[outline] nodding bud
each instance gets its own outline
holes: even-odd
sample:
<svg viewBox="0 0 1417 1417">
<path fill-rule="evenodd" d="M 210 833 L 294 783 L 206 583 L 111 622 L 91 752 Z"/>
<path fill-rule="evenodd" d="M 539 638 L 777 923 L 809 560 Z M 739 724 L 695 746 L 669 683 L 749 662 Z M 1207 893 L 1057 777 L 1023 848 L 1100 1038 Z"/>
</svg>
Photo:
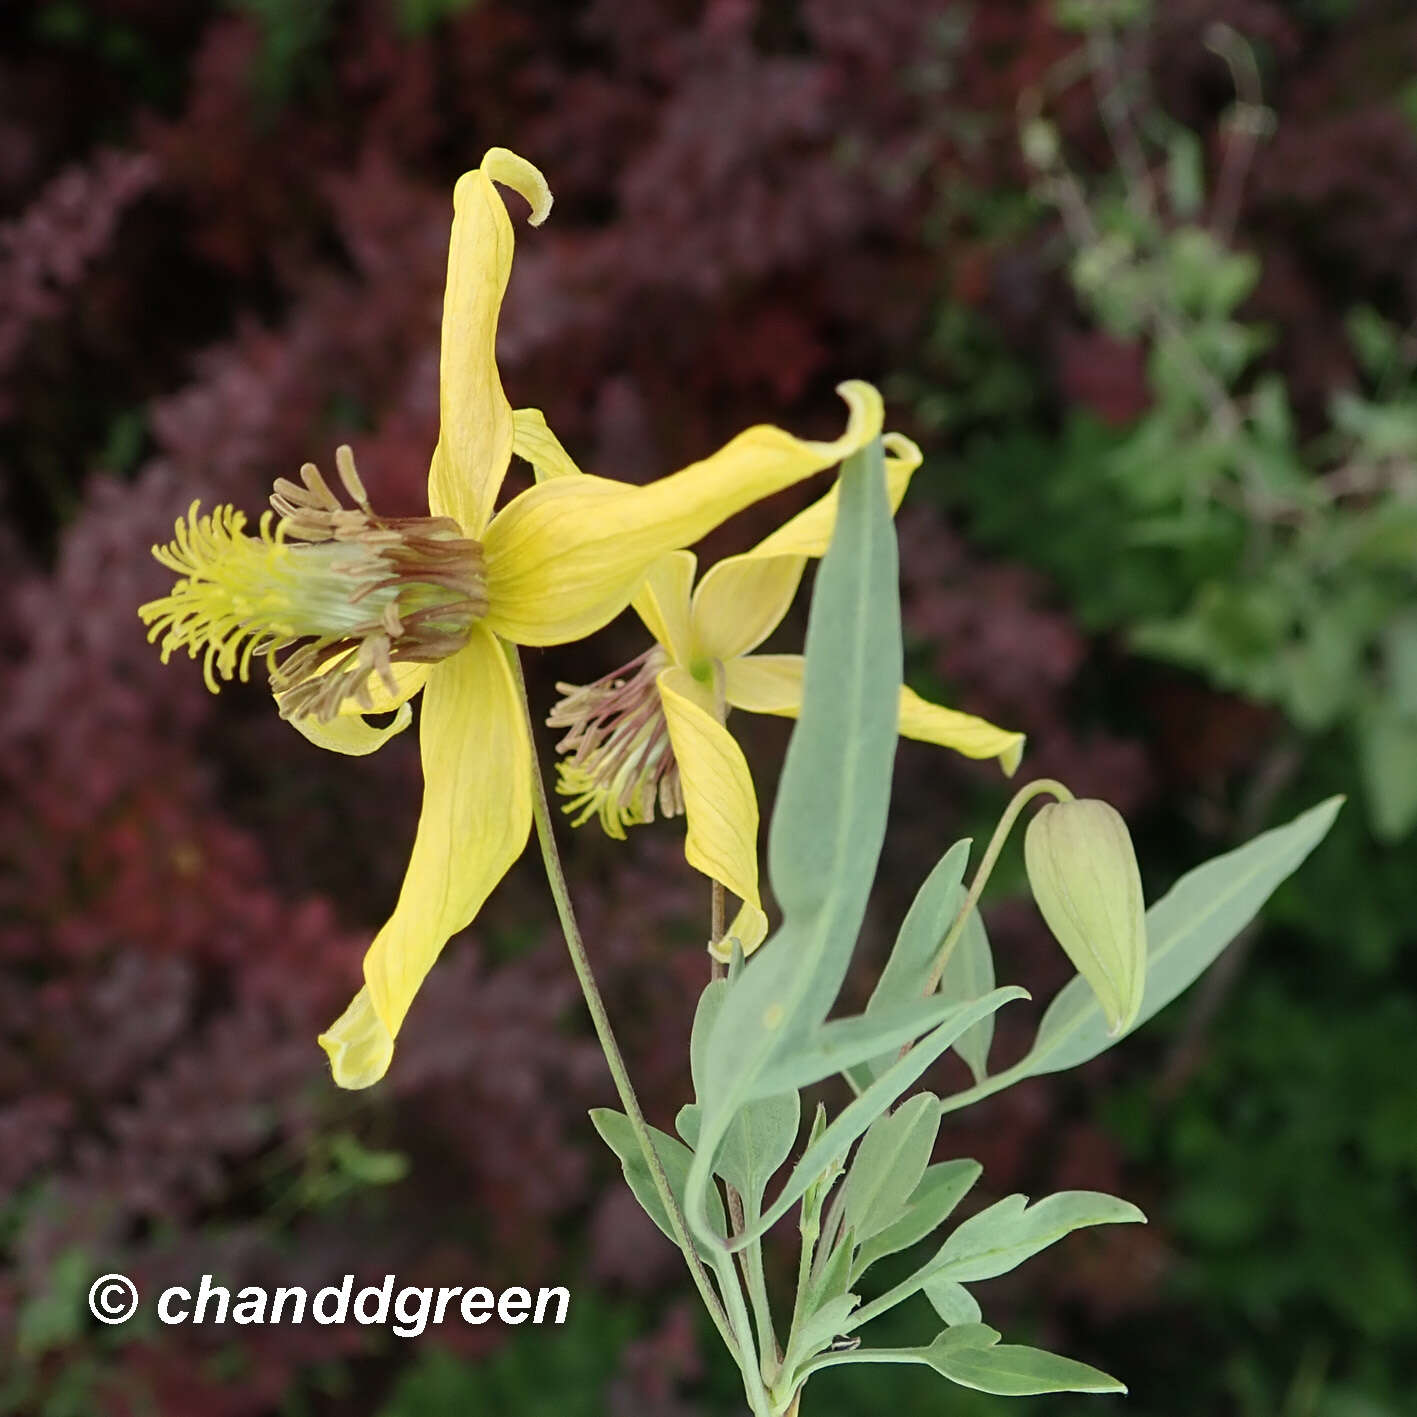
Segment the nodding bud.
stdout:
<svg viewBox="0 0 1417 1417">
<path fill-rule="evenodd" d="M 1097 996 L 1114 1037 L 1132 1026 L 1140 1009 L 1144 990 L 1147 950 L 1143 896 L 1137 860 L 1127 826 L 1119 813 L 1104 801 L 1082 799 L 1045 805 L 1030 822 L 1025 837 L 1026 869 L 1036 903 L 1055 938 Z"/>
</svg>

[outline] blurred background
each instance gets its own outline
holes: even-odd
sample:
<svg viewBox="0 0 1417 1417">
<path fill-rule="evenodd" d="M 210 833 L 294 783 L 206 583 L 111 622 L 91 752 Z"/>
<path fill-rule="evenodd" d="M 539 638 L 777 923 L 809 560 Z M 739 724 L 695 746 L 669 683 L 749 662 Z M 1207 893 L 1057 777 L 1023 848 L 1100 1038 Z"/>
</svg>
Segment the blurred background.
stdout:
<svg viewBox="0 0 1417 1417">
<path fill-rule="evenodd" d="M 334 1090 L 313 1036 L 344 1004 L 401 877 L 420 797 L 414 733 L 361 761 L 324 756 L 278 721 L 259 685 L 208 695 L 186 659 L 162 669 L 134 614 L 165 582 L 147 552 L 194 496 L 260 510 L 273 479 L 349 440 L 381 509 L 419 511 L 435 429 L 438 328 L 453 179 L 493 144 L 514 147 L 545 170 L 557 205 L 540 231 L 522 222 L 499 350 L 512 404 L 539 406 L 585 468 L 632 481 L 672 471 L 759 418 L 833 437 L 840 377 L 872 378 L 927 454 L 899 519 L 911 684 L 1030 735 L 1024 769 L 1114 802 L 1131 820 L 1153 897 L 1187 867 L 1336 790 L 1351 797 L 1334 833 L 1216 970 L 1134 1041 L 1074 1074 L 1034 1080 L 950 1121 L 941 1146 L 985 1163 L 977 1198 L 1087 1186 L 1135 1199 L 1153 1223 L 1078 1236 L 979 1292 L 995 1327 L 1119 1373 L 1134 1417 L 1388 1417 L 1411 1412 L 1417 1369 L 1417 1018 L 1413 958 L 1417 800 L 1417 21 L 1407 0 L 344 0 L 7 0 L 0 13 L 0 1161 L 0 1412 L 40 1417 L 422 1417 L 459 1412 L 684 1417 L 741 1412 L 734 1379 L 670 1248 L 639 1213 L 584 1113 L 613 1100 L 531 855 L 515 870 L 415 1004 L 387 1082 L 357 1096 Z M 685 1033 L 705 972 L 708 894 L 671 823 L 610 843 L 593 826 L 565 836 L 576 903 L 648 1110 L 665 1127 L 688 1094 Z M 211 1271 L 234 1288 L 397 1273 L 400 1284 L 568 1284 L 575 1298 L 564 1330 L 443 1327 L 411 1342 L 366 1328 L 99 1328 L 84 1307 L 93 1276 L 127 1271 L 146 1292 Z M 862 995 L 916 886 L 951 840 L 989 829 L 1006 793 L 995 769 L 903 744 L 881 887 L 850 989 Z M 1124 1399 L 983 1400 L 918 1369 L 815 1383 L 808 1413 L 1096 1414 Z M 986 909 L 1001 973 L 1046 999 L 1066 969 L 1026 898 L 1016 843 Z M 626 618 L 587 644 L 528 656 L 535 705 L 640 653 L 644 633 Z M 740 732 L 766 798 L 788 726 L 752 720 Z M 743 549 L 808 493 L 723 528 L 709 553 Z M 996 1066 L 1024 1051 L 1036 1012 L 1001 1014 Z M 881 1340 L 928 1341 L 924 1303 Z M 802 606 L 775 643 L 800 646 Z"/>
</svg>

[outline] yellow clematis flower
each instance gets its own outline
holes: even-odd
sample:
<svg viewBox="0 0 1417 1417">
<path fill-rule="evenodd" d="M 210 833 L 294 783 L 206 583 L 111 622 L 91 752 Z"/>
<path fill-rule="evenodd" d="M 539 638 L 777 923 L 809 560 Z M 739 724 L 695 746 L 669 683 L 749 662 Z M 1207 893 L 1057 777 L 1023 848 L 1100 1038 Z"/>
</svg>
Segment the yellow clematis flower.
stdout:
<svg viewBox="0 0 1417 1417">
<path fill-rule="evenodd" d="M 568 730 L 559 742 L 558 791 L 571 799 L 564 808 L 579 826 L 595 815 L 609 835 L 623 840 L 627 826 L 652 821 L 656 812 L 686 817 L 685 855 L 690 864 L 734 893 L 744 904 L 714 953 L 726 960 L 732 938 L 749 954 L 766 937 L 767 921 L 761 907 L 757 862 L 758 807 L 746 759 L 724 724 L 729 708 L 794 717 L 801 708 L 804 658 L 800 655 L 751 653 L 782 621 L 798 589 L 808 559 L 824 555 L 835 523 L 839 490 L 835 488 L 746 553 L 719 561 L 694 586 L 697 564 L 693 552 L 676 549 L 657 560 L 631 603 L 656 642 L 636 660 L 588 686 L 557 685 L 563 696 L 548 719 L 549 726 Z M 900 732 L 906 737 L 945 746 L 973 758 L 996 758 L 1011 777 L 1021 758 L 1025 735 L 997 728 L 983 719 L 930 703 L 903 685 L 900 700 Z M 887 433 L 884 441 L 889 498 L 895 511 L 922 456 L 910 439 Z M 575 472 L 560 448 L 543 454 L 546 474 Z"/>
<path fill-rule="evenodd" d="M 544 480 L 492 513 L 513 449 L 542 467 L 566 456 L 537 411 L 511 411 L 495 363 L 495 328 L 514 249 L 510 218 L 494 181 L 523 194 L 538 225 L 552 206 L 547 183 L 534 165 L 504 149 L 493 149 L 455 186 L 440 370 L 440 436 L 430 464 L 428 518 L 386 519 L 372 509 L 346 447 L 336 457 L 348 507 L 308 463 L 299 484 L 282 479 L 255 535 L 231 506 L 178 521 L 174 543 L 154 554 L 181 577 L 169 595 L 139 610 L 166 658 L 179 647 L 203 656 L 207 684 L 248 674 L 253 656 L 264 656 L 281 713 L 315 743 L 342 753 L 367 754 L 409 724 L 411 697 L 422 689 L 421 750 L 425 794 L 412 853 L 396 907 L 365 955 L 363 988 L 321 1039 L 341 1087 L 368 1087 L 386 1072 L 407 1009 L 446 941 L 469 923 L 525 845 L 531 824 L 533 752 L 507 646 L 565 643 L 602 627 L 626 606 L 659 556 L 693 543 L 729 516 L 765 496 L 836 464 L 880 434 L 882 400 L 868 384 L 841 385 L 850 413 L 847 431 L 833 442 L 803 441 L 769 425 L 750 428 L 706 459 L 650 485 L 632 486 L 593 476 Z M 377 728 L 364 715 L 392 712 L 393 721 Z"/>
</svg>

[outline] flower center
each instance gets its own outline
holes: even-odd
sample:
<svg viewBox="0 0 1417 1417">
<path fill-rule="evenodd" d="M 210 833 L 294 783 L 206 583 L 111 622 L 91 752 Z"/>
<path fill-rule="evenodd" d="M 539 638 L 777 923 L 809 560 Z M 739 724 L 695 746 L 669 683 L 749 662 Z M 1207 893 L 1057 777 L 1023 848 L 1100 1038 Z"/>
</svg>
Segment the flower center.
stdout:
<svg viewBox="0 0 1417 1417">
<path fill-rule="evenodd" d="M 252 658 L 264 655 L 282 717 L 334 718 L 347 699 L 373 711 L 370 680 L 377 673 L 392 696 L 400 692 L 391 667 L 398 662 L 436 663 L 461 649 L 488 606 L 482 548 L 448 518 L 383 518 L 371 509 L 348 446 L 340 446 L 335 457 L 341 481 L 353 507 L 343 505 L 313 464 L 303 465 L 301 484 L 280 478 L 255 535 L 246 532 L 246 515 L 228 505 L 201 516 L 195 501 L 167 547 L 154 547 L 155 558 L 180 576 L 169 595 L 140 607 L 152 641 L 160 637 L 163 662 L 179 647 L 204 656 L 204 678 L 214 693 L 219 679 L 248 678 Z"/>
<path fill-rule="evenodd" d="M 577 827 L 596 814 L 608 835 L 624 840 L 626 826 L 654 821 L 656 806 L 663 817 L 682 815 L 684 808 L 681 780 L 655 678 L 669 661 L 663 649 L 656 645 L 628 664 L 589 685 L 556 684 L 562 696 L 548 717 L 547 726 L 569 730 L 556 746 L 558 751 L 569 755 L 558 764 L 557 792 L 570 798 L 564 808 Z"/>
</svg>

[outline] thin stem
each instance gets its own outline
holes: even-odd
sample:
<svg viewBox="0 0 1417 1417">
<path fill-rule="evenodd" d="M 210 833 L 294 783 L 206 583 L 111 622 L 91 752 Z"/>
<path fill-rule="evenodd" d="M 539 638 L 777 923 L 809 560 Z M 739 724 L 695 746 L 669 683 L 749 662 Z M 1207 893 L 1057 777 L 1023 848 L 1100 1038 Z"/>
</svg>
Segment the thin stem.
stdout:
<svg viewBox="0 0 1417 1417">
<path fill-rule="evenodd" d="M 674 1195 L 655 1147 L 592 971 L 575 915 L 554 835 L 544 783 L 538 764 L 532 774 L 533 817 L 547 876 L 566 943 L 581 990 L 621 1102 L 651 1174 L 655 1189 L 669 1218 L 671 1227 L 704 1303 L 726 1345 L 741 1363 L 741 1354 L 724 1309 L 689 1234 L 678 1200 Z M 536 739 L 519 655 L 514 646 L 507 645 L 507 655 L 521 699 L 530 742 Z"/>
<path fill-rule="evenodd" d="M 725 887 L 721 881 L 714 879 L 711 883 L 711 946 L 716 946 L 723 937 L 726 928 Z M 720 724 L 726 723 L 727 706 L 726 699 L 725 670 L 721 660 L 715 660 L 713 666 L 713 681 L 716 718 Z M 726 964 L 711 952 L 711 980 L 717 980 L 726 976 Z"/>
<path fill-rule="evenodd" d="M 726 929 L 725 888 L 719 880 L 711 880 L 711 945 L 716 945 L 722 938 Z M 726 964 L 711 952 L 711 980 L 723 979 L 726 974 Z"/>
<path fill-rule="evenodd" d="M 770 1387 L 777 1378 L 783 1355 L 776 1334 L 766 1284 L 761 1239 L 740 1253 L 754 1318 L 763 1382 Z M 755 1210 L 752 1220 L 755 1225 L 759 1217 Z"/>
<path fill-rule="evenodd" d="M 1009 834 L 1023 807 L 1034 797 L 1046 792 L 1053 794 L 1061 803 L 1073 800 L 1072 792 L 1056 780 L 1044 778 L 1027 784 L 1018 790 L 1000 818 L 968 893 L 955 917 L 938 953 L 924 991 L 927 997 L 936 991 L 952 953 L 971 911 L 975 909 Z"/>
<path fill-rule="evenodd" d="M 817 1242 L 820 1235 L 820 1205 L 813 1207 L 810 1216 L 805 1213 L 801 1225 L 801 1240 L 797 1283 L 789 1337 L 789 1358 L 798 1332 L 807 1291 L 812 1279 Z"/>
<path fill-rule="evenodd" d="M 759 1239 L 738 1254 L 738 1260 L 750 1299 L 759 1355 L 759 1376 L 766 1385 L 773 1380 L 782 1356 L 773 1325 L 765 1278 L 761 1244 Z M 712 951 L 724 937 L 726 926 L 726 892 L 722 881 L 711 880 L 711 916 L 710 923 L 711 979 L 723 978 L 727 967 Z M 747 1227 L 743 1197 L 732 1184 L 725 1181 L 731 1236 L 744 1233 Z M 721 662 L 715 662 L 714 678 L 716 715 L 720 724 L 725 722 L 727 709 L 724 688 L 724 674 Z M 755 1224 L 759 1216 L 756 1207 L 752 1219 Z"/>
</svg>

